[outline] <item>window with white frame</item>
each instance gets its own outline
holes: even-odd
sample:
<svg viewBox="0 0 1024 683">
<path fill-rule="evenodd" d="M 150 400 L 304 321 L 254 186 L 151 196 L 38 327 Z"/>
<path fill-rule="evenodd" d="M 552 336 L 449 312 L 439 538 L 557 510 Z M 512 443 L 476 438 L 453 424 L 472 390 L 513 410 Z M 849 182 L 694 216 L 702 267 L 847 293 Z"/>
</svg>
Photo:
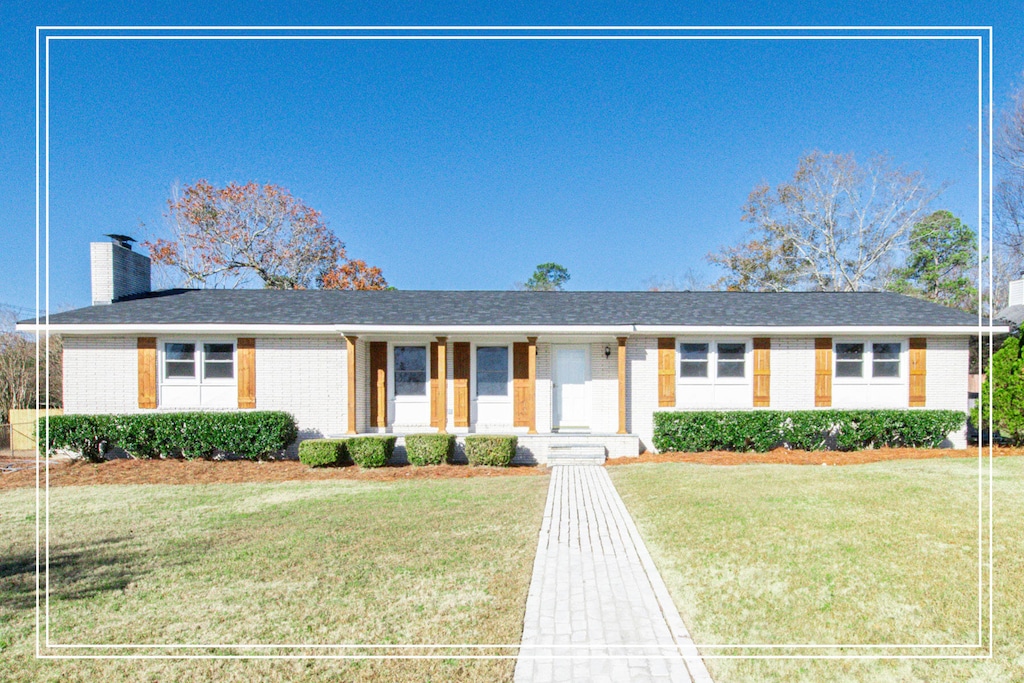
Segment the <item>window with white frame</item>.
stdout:
<svg viewBox="0 0 1024 683">
<path fill-rule="evenodd" d="M 503 397 L 508 396 L 508 377 L 509 363 L 507 346 L 477 346 L 476 351 L 476 392 L 479 397 Z"/>
<path fill-rule="evenodd" d="M 838 378 L 859 378 L 863 376 L 864 356 L 864 343 L 835 343 L 835 376 Z"/>
<path fill-rule="evenodd" d="M 717 343 L 717 368 L 716 373 L 718 378 L 745 378 L 745 367 L 746 343 L 733 343 Z"/>
<path fill-rule="evenodd" d="M 427 396 L 427 351 L 425 346 L 394 346 L 394 396 Z"/>
<path fill-rule="evenodd" d="M 221 382 L 233 380 L 235 376 L 235 344 L 231 342 L 213 342 L 176 341 L 163 343 L 163 379 L 168 382 L 192 383 Z"/>
<path fill-rule="evenodd" d="M 902 376 L 901 369 L 902 343 L 898 341 L 879 341 L 873 342 L 855 341 L 835 342 L 835 375 L 836 379 L 863 380 L 897 380 Z"/>
<path fill-rule="evenodd" d="M 896 378 L 900 377 L 900 360 L 901 344 L 896 342 L 876 342 L 872 344 L 872 376 L 879 378 Z"/>
<path fill-rule="evenodd" d="M 679 345 L 680 373 L 680 378 L 707 378 L 709 371 L 709 350 L 710 344 L 705 342 L 684 342 Z"/>
<path fill-rule="evenodd" d="M 742 341 L 707 342 L 703 341 L 686 341 L 678 344 L 679 358 L 679 382 L 712 381 L 735 382 L 745 380 L 747 365 L 747 343 Z"/>
</svg>

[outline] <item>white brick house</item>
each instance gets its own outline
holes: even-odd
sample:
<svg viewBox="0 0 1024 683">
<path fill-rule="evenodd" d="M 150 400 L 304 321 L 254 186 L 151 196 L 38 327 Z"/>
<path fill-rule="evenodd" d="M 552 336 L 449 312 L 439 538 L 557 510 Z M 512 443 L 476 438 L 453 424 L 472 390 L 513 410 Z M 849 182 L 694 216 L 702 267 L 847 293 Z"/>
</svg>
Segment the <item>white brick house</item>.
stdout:
<svg viewBox="0 0 1024 683">
<path fill-rule="evenodd" d="M 93 250 L 95 304 L 51 316 L 48 331 L 64 335 L 64 403 L 66 413 L 119 413 L 168 410 L 283 409 L 295 415 L 302 437 L 384 432 L 401 434 L 437 430 L 520 434 L 523 453 L 542 462 L 558 439 L 602 445 L 609 456 L 632 455 L 652 447 L 653 415 L 658 410 L 873 408 L 967 409 L 968 339 L 979 332 L 976 318 L 954 310 L 890 293 L 610 292 L 168 290 L 150 293 L 135 251 L 116 245 Z M 950 435 L 955 445 L 964 446 L 963 432 Z M 33 331 L 36 325 L 24 321 L 18 328 Z M 130 266 L 133 277 L 117 273 Z"/>
</svg>

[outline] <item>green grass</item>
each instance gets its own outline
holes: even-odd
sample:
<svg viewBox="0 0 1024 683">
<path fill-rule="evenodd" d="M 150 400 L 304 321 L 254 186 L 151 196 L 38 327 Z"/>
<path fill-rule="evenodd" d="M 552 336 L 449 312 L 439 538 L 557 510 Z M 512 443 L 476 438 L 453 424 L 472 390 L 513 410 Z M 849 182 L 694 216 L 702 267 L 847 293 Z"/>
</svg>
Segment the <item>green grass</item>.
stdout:
<svg viewBox="0 0 1024 683">
<path fill-rule="evenodd" d="M 190 486 L 126 486 L 68 487 L 51 489 L 50 632 L 53 643 L 323 643 L 518 643 L 547 482 L 547 477 L 504 477 L 383 483 L 338 481 Z M 259 661 L 249 660 L 54 661 L 34 659 L 34 489 L 19 489 L 0 496 L 0 681 L 172 680 L 221 681 L 436 680 L 510 680 L 512 660 Z"/>
<path fill-rule="evenodd" d="M 697 644 L 888 643 L 960 644 L 978 639 L 977 462 L 974 458 L 894 461 L 847 467 L 763 465 L 720 467 L 677 463 L 610 468 L 613 480 L 637 524 Z M 1024 630 L 1024 458 L 995 458 L 994 477 L 995 626 L 994 657 L 986 661 L 924 660 L 708 660 L 709 669 L 718 683 L 734 681 L 1024 681 L 1024 661 L 1019 648 Z M 742 654 L 737 650 L 716 650 L 716 654 Z"/>
</svg>

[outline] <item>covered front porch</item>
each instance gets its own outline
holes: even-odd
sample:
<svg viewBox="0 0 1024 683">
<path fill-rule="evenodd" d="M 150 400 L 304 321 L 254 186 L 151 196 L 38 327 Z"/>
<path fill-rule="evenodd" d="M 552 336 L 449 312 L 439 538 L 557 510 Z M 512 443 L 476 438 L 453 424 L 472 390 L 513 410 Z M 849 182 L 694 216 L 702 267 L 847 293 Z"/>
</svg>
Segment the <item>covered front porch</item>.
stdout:
<svg viewBox="0 0 1024 683">
<path fill-rule="evenodd" d="M 347 434 L 448 432 L 458 436 L 477 433 L 516 434 L 519 438 L 519 461 L 546 462 L 553 451 L 575 447 L 602 447 L 610 458 L 638 454 L 640 440 L 629 432 L 627 336 L 573 335 L 519 336 L 494 334 L 458 335 L 407 334 L 402 336 L 344 335 L 346 359 Z"/>
</svg>

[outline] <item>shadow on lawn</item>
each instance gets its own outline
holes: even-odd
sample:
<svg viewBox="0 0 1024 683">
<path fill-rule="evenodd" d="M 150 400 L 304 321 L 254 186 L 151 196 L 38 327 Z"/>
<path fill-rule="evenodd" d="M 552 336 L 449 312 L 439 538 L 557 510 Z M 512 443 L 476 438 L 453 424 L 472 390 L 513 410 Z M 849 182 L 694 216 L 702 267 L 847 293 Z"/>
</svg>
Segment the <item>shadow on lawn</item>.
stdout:
<svg viewBox="0 0 1024 683">
<path fill-rule="evenodd" d="M 127 549 L 125 543 L 132 538 L 125 536 L 105 538 L 71 551 L 59 546 L 50 546 L 50 600 L 77 600 L 89 598 L 103 593 L 123 590 L 143 573 L 136 569 L 138 553 Z M 35 591 L 36 559 L 34 551 L 0 558 L 0 590 L 5 608 L 12 611 L 34 609 L 36 597 Z M 40 600 L 45 599 L 45 554 L 40 555 Z"/>
</svg>

